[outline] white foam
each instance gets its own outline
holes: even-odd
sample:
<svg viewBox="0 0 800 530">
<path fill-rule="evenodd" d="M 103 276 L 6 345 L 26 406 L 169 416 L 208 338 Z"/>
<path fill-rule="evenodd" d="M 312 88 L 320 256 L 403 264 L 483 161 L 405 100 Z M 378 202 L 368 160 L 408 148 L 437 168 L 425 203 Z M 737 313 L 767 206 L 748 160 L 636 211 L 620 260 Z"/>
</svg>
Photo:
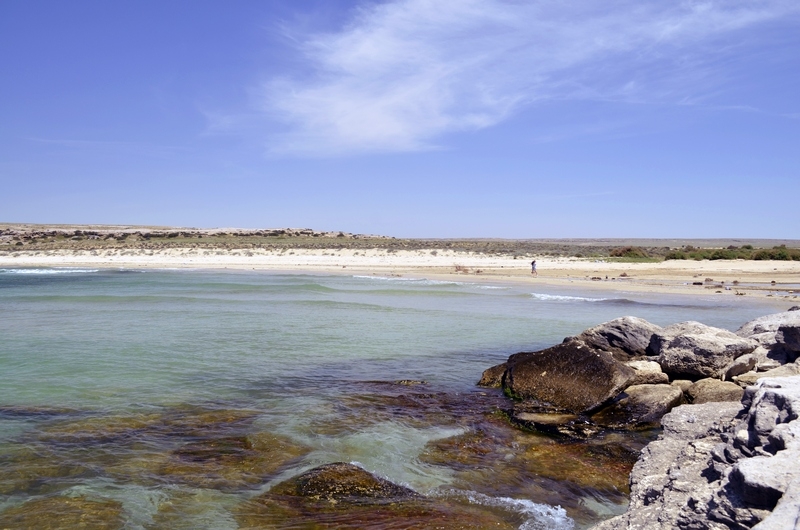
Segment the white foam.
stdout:
<svg viewBox="0 0 800 530">
<path fill-rule="evenodd" d="M 520 530 L 573 530 L 575 526 L 574 521 L 566 515 L 566 510 L 558 506 L 536 503 L 526 499 L 515 499 L 507 497 L 494 497 L 472 491 L 449 490 L 446 494 L 466 499 L 469 503 L 499 508 L 520 514 L 528 518 L 520 527 Z"/>
<path fill-rule="evenodd" d="M 481 285 L 469 282 L 465 282 L 449 280 L 435 280 L 423 278 L 386 277 L 382 276 L 353 275 L 352 278 L 385 281 L 410 282 L 419 285 L 453 285 L 471 287 L 489 290 L 503 290 L 508 289 L 510 287 L 486 285 Z"/>
<path fill-rule="evenodd" d="M 85 269 L 71 268 L 45 269 L 28 268 L 24 269 L 0 269 L 0 273 L 13 274 L 41 274 L 39 275 L 58 274 L 83 273 L 92 273 L 99 272 L 99 269 Z"/>
<path fill-rule="evenodd" d="M 562 295 L 552 295 L 541 293 L 531 293 L 531 296 L 536 299 L 546 301 L 577 301 L 596 302 L 610 300 L 607 298 L 595 298 L 581 297 Z"/>
<path fill-rule="evenodd" d="M 353 275 L 353 278 L 395 282 L 410 282 L 419 285 L 466 285 L 462 282 L 453 281 L 433 280 L 422 278 L 389 277 L 377 276 Z"/>
</svg>

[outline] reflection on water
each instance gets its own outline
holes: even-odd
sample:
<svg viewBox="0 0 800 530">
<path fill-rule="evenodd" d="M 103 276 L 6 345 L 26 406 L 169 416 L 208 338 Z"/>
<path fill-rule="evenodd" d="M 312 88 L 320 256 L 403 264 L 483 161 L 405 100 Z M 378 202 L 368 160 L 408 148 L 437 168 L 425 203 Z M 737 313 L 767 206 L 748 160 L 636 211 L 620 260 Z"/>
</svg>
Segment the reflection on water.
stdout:
<svg viewBox="0 0 800 530">
<path fill-rule="evenodd" d="M 632 303 L 592 300 L 573 292 L 534 296 L 525 288 L 488 289 L 469 283 L 207 272 L 120 272 L 71 269 L 70 273 L 0 272 L 0 493 L 0 528 L 65 528 L 82 521 L 91 528 L 365 528 L 460 528 L 472 520 L 488 528 L 581 528 L 625 509 L 628 473 L 641 447 L 654 433 L 606 433 L 587 441 L 566 440 L 514 429 L 505 418 L 506 399 L 496 391 L 474 388 L 481 371 L 517 351 L 548 346 L 599 322 L 627 314 Z M 271 488 L 313 467 L 338 461 L 356 462 L 370 472 L 427 496 L 395 506 L 336 504 L 276 497 Z M 718 300 L 634 299 L 637 315 L 660 324 L 692 319 L 731 328 L 770 310 L 754 305 L 717 306 Z"/>
</svg>

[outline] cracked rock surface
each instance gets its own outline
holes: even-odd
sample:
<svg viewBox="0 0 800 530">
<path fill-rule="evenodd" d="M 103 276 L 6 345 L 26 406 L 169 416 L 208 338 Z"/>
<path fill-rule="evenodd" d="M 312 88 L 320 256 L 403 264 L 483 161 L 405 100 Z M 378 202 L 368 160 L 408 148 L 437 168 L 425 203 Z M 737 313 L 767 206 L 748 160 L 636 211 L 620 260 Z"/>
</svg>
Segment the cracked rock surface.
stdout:
<svg viewBox="0 0 800 530">
<path fill-rule="evenodd" d="M 741 529 L 768 530 L 800 528 L 800 382 L 800 376 L 761 379 L 756 386 L 747 387 L 741 403 L 729 402 L 679 406 L 662 418 L 663 432 L 659 439 L 649 444 L 642 453 L 631 474 L 631 500 L 628 512 L 594 526 L 595 530 L 649 529 L 664 530 L 676 528 L 704 530 Z"/>
</svg>

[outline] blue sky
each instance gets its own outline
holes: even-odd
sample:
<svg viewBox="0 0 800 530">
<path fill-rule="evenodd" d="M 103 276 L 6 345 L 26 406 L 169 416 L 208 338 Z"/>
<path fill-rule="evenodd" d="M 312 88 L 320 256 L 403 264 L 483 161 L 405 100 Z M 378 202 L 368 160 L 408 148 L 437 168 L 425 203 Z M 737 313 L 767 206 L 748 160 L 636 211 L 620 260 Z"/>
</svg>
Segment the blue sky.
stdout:
<svg viewBox="0 0 800 530">
<path fill-rule="evenodd" d="M 0 13 L 0 222 L 151 224 L 206 227 L 301 227 L 409 237 L 800 237 L 800 3 L 795 0 L 611 1 L 470 0 L 298 1 L 2 1 Z"/>
</svg>

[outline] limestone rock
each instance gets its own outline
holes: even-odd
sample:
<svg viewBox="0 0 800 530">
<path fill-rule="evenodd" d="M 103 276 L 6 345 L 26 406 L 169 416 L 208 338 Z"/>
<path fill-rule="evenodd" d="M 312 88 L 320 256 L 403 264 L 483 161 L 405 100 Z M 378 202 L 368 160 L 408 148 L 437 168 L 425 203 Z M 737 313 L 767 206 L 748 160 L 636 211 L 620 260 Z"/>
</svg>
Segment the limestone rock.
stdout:
<svg viewBox="0 0 800 530">
<path fill-rule="evenodd" d="M 746 503 L 761 508 L 772 510 L 785 492 L 793 478 L 798 476 L 796 452 L 781 451 L 773 456 L 757 456 L 743 459 L 734 466 L 730 476 L 730 482 Z"/>
<path fill-rule="evenodd" d="M 750 372 L 737 376 L 733 380 L 741 386 L 747 386 L 754 385 L 759 379 L 767 377 L 790 377 L 796 375 L 800 375 L 800 365 L 796 362 L 781 366 L 765 372 Z"/>
<path fill-rule="evenodd" d="M 681 391 L 685 393 L 694 383 L 693 381 L 684 379 L 675 379 L 670 384 L 677 387 L 681 389 Z"/>
<path fill-rule="evenodd" d="M 759 345 L 755 341 L 735 335 L 729 331 L 704 325 L 698 322 L 689 321 L 669 326 L 654 334 L 650 346 L 652 351 L 659 356 L 658 361 L 664 371 L 673 376 L 685 376 L 689 378 L 716 377 L 722 376 L 727 366 L 737 358 L 753 351 Z"/>
<path fill-rule="evenodd" d="M 603 408 L 592 416 L 592 420 L 599 425 L 612 428 L 622 428 L 646 425 L 656 423 L 667 413 L 683 401 L 683 393 L 680 388 L 666 384 L 645 384 L 630 386 L 609 405 Z"/>
<path fill-rule="evenodd" d="M 572 340 L 538 352 L 524 352 L 513 355 L 509 358 L 503 386 L 506 393 L 518 399 L 530 400 L 574 413 L 581 413 L 595 408 L 613 398 L 629 385 L 635 374 L 634 370 L 617 361 L 607 352 L 591 348 L 581 341 Z"/>
<path fill-rule="evenodd" d="M 668 376 L 662 370 L 659 364 L 655 361 L 638 360 L 624 363 L 628 366 L 632 368 L 636 371 L 631 385 L 637 385 L 650 384 L 654 385 L 663 384 L 668 384 L 669 380 Z"/>
<path fill-rule="evenodd" d="M 746 373 L 755 369 L 758 363 L 759 359 L 758 355 L 754 353 L 743 355 L 731 362 L 724 370 L 724 379 L 729 381 L 734 377 Z"/>
<path fill-rule="evenodd" d="M 796 327 L 800 326 L 800 312 L 789 311 L 763 316 L 746 323 L 737 330 L 735 334 L 741 337 L 752 337 L 753 335 L 772 332 L 773 333 L 777 332 L 782 326 L 792 326 Z"/>
<path fill-rule="evenodd" d="M 710 403 L 677 407 L 662 419 L 663 432 L 658 440 L 650 443 L 643 451 L 631 474 L 631 501 L 627 513 L 594 526 L 595 530 L 649 529 L 664 530 L 675 528 L 715 530 L 732 529 L 796 529 L 800 524 L 800 420 L 800 376 L 780 378 L 763 378 L 754 386 L 747 388 L 741 403 Z"/>
<path fill-rule="evenodd" d="M 758 318 L 745 324 L 736 331 L 737 335 L 757 340 L 766 351 L 766 364 L 759 362 L 759 370 L 764 371 L 775 367 L 773 363 L 784 364 L 796 360 L 800 354 L 800 312 L 790 310 Z"/>
<path fill-rule="evenodd" d="M 584 342 L 590 347 L 610 352 L 617 360 L 626 361 L 632 358 L 648 355 L 648 349 L 652 335 L 663 328 L 643 319 L 631 316 L 625 316 L 595 326 L 584 331 L 575 338 Z"/>
<path fill-rule="evenodd" d="M 687 394 L 692 403 L 699 404 L 714 402 L 739 402 L 744 394 L 743 388 L 735 383 L 708 378 L 700 380 L 695 383 L 687 390 Z"/>
<path fill-rule="evenodd" d="M 786 491 L 782 496 L 777 505 L 770 515 L 765 518 L 758 524 L 751 529 L 754 530 L 770 530 L 779 529 L 796 530 L 800 529 L 800 480 L 796 479 L 791 482 Z"/>
</svg>

